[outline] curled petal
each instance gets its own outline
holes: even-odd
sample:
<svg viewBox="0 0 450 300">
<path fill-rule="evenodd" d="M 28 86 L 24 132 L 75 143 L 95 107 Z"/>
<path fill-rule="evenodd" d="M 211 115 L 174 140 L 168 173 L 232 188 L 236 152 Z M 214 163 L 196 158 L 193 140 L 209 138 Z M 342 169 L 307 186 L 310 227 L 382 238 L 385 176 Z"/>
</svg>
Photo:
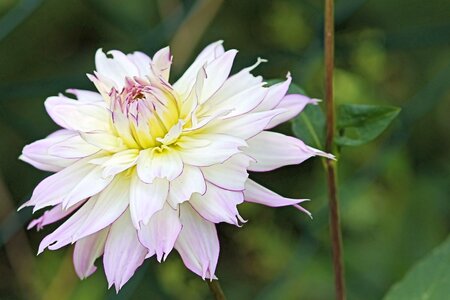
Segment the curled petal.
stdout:
<svg viewBox="0 0 450 300">
<path fill-rule="evenodd" d="M 215 224 L 203 219 L 187 202 L 180 205 L 180 217 L 182 228 L 175 244 L 175 248 L 179 253 L 186 267 L 203 278 L 204 279 L 217 279 L 215 275 L 214 275 L 218 260 L 220 247 L 215 225 Z"/>
<path fill-rule="evenodd" d="M 105 53 L 100 49 L 98 49 L 95 56 L 95 61 L 97 73 L 97 77 L 104 82 L 108 82 L 107 86 L 110 90 L 114 86 L 117 90 L 121 90 L 125 84 L 125 78 L 128 77 L 132 78 L 139 75 L 139 70 L 126 55 L 119 51 L 115 50 L 110 51 L 107 53 L 112 55 L 112 58 L 107 57 Z"/>
<path fill-rule="evenodd" d="M 169 195 L 168 202 L 172 207 L 177 207 L 177 204 L 181 203 L 190 199 L 192 194 L 197 193 L 204 194 L 206 190 L 206 185 L 205 180 L 201 171 L 198 167 L 188 165 L 184 165 L 183 171 L 181 175 L 172 181 L 170 183 L 170 191 Z"/>
<path fill-rule="evenodd" d="M 152 183 L 156 177 L 162 178 L 166 178 L 170 181 L 174 179 L 180 175 L 183 169 L 183 162 L 178 152 L 170 148 L 167 148 L 161 151 L 155 150 L 156 148 L 152 149 L 148 149 L 140 151 L 139 157 L 137 163 L 137 171 L 139 176 L 141 180 L 147 183 Z"/>
<path fill-rule="evenodd" d="M 46 225 L 54 223 L 68 216 L 72 213 L 84 203 L 84 201 L 82 201 L 73 206 L 68 209 L 64 210 L 61 203 L 58 205 L 49 210 L 45 211 L 43 215 L 37 219 L 32 220 L 27 227 L 28 231 L 29 230 L 34 227 L 36 227 L 38 231 L 42 229 Z"/>
</svg>

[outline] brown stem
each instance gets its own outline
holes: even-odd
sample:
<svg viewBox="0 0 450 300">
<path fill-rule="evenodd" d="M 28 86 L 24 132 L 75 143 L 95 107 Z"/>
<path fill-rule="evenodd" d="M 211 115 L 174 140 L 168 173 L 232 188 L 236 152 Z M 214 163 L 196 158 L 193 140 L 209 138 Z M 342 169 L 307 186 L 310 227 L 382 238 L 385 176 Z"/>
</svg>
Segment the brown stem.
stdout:
<svg viewBox="0 0 450 300">
<path fill-rule="evenodd" d="M 218 280 L 214 280 L 210 281 L 211 280 L 206 280 L 207 283 L 215 300 L 226 300 L 225 294 L 224 293 L 220 285 Z"/>
<path fill-rule="evenodd" d="M 344 268 L 342 256 L 342 241 L 339 210 L 336 171 L 336 162 L 331 160 L 326 160 L 328 193 L 330 216 L 330 234 L 332 246 L 332 255 L 335 279 L 335 287 L 336 299 L 341 300 L 346 299 L 345 286 Z M 333 80 L 334 58 L 334 0 L 325 0 L 325 34 L 324 38 L 325 48 L 325 92 L 326 114 L 327 123 L 326 126 L 326 143 L 325 148 L 327 152 L 332 153 L 334 149 L 335 119 L 335 108 L 333 94 Z"/>
</svg>

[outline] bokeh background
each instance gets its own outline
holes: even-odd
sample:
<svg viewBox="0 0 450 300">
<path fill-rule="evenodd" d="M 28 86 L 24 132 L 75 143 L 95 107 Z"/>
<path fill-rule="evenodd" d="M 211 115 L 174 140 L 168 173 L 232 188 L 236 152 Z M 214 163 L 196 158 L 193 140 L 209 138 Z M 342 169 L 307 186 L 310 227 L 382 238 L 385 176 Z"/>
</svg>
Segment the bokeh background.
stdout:
<svg viewBox="0 0 450 300">
<path fill-rule="evenodd" d="M 100 259 L 98 272 L 82 282 L 75 275 L 71 261 L 72 249 L 48 251 L 36 257 L 39 241 L 57 226 L 50 226 L 39 232 L 26 232 L 25 228 L 31 217 L 31 210 L 15 211 L 30 195 L 35 185 L 48 174 L 37 170 L 17 159 L 23 146 L 52 132 L 56 127 L 44 111 L 43 100 L 70 87 L 94 89 L 84 74 L 94 69 L 94 54 L 97 48 L 118 49 L 127 52 L 139 50 L 152 54 L 156 50 L 170 43 L 174 55 L 173 80 L 201 48 L 212 41 L 223 39 L 225 47 L 240 49 L 235 70 L 254 63 L 258 56 L 269 59 L 254 72 L 269 78 L 284 78 L 289 70 L 296 82 L 312 97 L 323 98 L 323 45 L 322 40 L 323 4 L 316 0 L 184 0 L 0 0 L 0 299 L 211 299 L 207 285 L 183 267 L 175 250 L 163 265 L 148 259 L 118 295 L 108 289 Z M 450 121 L 450 0 L 341 0 L 336 2 L 336 61 L 335 88 L 337 102 L 397 105 L 403 108 L 399 117 L 379 139 L 363 147 L 342 149 L 339 173 L 343 233 L 349 299 L 379 299 L 423 256 L 446 238 L 450 228 Z M 268 174 L 250 174 L 255 179 L 283 195 L 314 199 L 306 205 L 314 215 L 313 221 L 293 208 L 272 209 L 256 205 L 241 205 L 241 215 L 250 221 L 241 228 L 219 224 L 221 251 L 217 274 L 229 299 L 330 299 L 334 296 L 328 229 L 328 216 L 324 173 L 319 159 L 312 159 L 299 166 L 286 167 Z M 290 123 L 277 129 L 291 135 Z"/>
</svg>

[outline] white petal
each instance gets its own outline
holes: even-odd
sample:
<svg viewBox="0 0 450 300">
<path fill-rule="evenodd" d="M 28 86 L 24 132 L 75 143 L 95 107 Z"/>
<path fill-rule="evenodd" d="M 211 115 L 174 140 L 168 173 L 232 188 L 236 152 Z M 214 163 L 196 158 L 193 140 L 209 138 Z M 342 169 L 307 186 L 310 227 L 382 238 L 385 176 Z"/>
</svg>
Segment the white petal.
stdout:
<svg viewBox="0 0 450 300">
<path fill-rule="evenodd" d="M 256 160 L 251 162 L 248 170 L 260 172 L 269 171 L 283 166 L 290 165 L 299 164 L 311 157 L 318 155 L 332 158 L 327 154 L 321 151 L 305 145 L 302 141 L 295 138 L 278 133 L 273 132 L 263 131 L 254 137 L 248 140 L 248 148 L 243 149 L 245 153 Z"/>
<path fill-rule="evenodd" d="M 101 102 L 104 100 L 103 99 L 102 95 L 97 92 L 87 90 L 73 89 L 69 89 L 65 91 L 74 95 L 75 95 L 78 101 L 87 103 L 94 102 Z"/>
<path fill-rule="evenodd" d="M 205 195 L 194 194 L 189 201 L 193 208 L 204 218 L 211 222 L 215 223 L 226 222 L 232 224 L 239 225 L 238 221 L 242 219 L 239 214 L 236 206 L 244 201 L 244 197 L 242 192 L 229 191 L 220 188 L 212 184 L 207 184 L 207 189 Z"/>
<path fill-rule="evenodd" d="M 200 98 L 200 104 L 205 102 L 223 85 L 225 81 L 228 77 L 232 67 L 234 59 L 237 53 L 237 50 L 228 50 L 222 55 L 212 61 L 205 66 L 206 77 L 203 83 L 203 87 L 202 92 Z"/>
<path fill-rule="evenodd" d="M 151 71 L 150 65 L 151 63 L 151 59 L 146 54 L 142 52 L 137 51 L 127 55 L 130 60 L 139 70 L 139 75 L 140 77 L 144 77 L 150 73 Z"/>
<path fill-rule="evenodd" d="M 55 172 L 59 171 L 72 164 L 77 161 L 75 159 L 68 159 L 56 156 L 49 153 L 49 148 L 58 143 L 63 142 L 68 139 L 77 135 L 77 133 L 72 131 L 66 130 L 60 130 L 45 138 L 34 142 L 24 147 L 22 154 L 19 158 L 24 161 L 30 164 L 39 169 L 46 171 Z"/>
<path fill-rule="evenodd" d="M 132 223 L 129 211 L 126 211 L 111 227 L 107 239 L 103 259 L 103 263 L 109 286 L 115 285 L 117 293 L 123 285 L 132 277 L 136 270 L 143 262 L 147 253 L 147 249 L 139 242 L 136 230 Z"/>
<path fill-rule="evenodd" d="M 218 260 L 219 252 L 220 248 L 215 225 L 201 217 L 187 202 L 180 205 L 180 217 L 182 225 L 182 229 L 175 244 L 175 248 L 179 253 L 186 267 L 203 278 L 204 279 L 216 279 L 216 276 L 214 275 Z"/>
<path fill-rule="evenodd" d="M 74 249 L 73 256 L 73 261 L 76 273 L 80 279 L 86 278 L 93 274 L 97 269 L 94 264 L 97 258 L 103 254 L 106 240 L 109 231 L 109 227 L 98 232 L 84 238 L 76 242 Z"/>
<path fill-rule="evenodd" d="M 223 162 L 235 154 L 242 151 L 238 148 L 246 145 L 245 141 L 239 138 L 222 134 L 195 134 L 190 137 L 186 136 L 182 136 L 177 143 L 180 148 L 179 152 L 184 163 L 196 166 L 209 166 Z"/>
<path fill-rule="evenodd" d="M 102 176 L 106 178 L 106 177 L 113 176 L 117 174 L 130 168 L 135 165 L 138 158 L 139 153 L 139 149 L 129 149 L 114 154 L 108 158 L 109 159 L 102 163 L 102 167 L 104 167 L 102 174 Z"/>
<path fill-rule="evenodd" d="M 170 183 L 170 192 L 169 196 L 168 201 L 172 207 L 177 207 L 177 204 L 181 203 L 190 199 L 190 198 L 193 193 L 197 193 L 204 194 L 206 190 L 206 185 L 205 180 L 202 173 L 198 167 L 191 166 L 185 164 L 181 175 L 172 181 Z"/>
<path fill-rule="evenodd" d="M 269 123 L 266 127 L 267 130 L 274 127 L 293 118 L 301 112 L 307 104 L 312 104 L 317 105 L 318 101 L 317 99 L 312 99 L 306 96 L 298 94 L 293 94 L 289 95 L 286 95 L 276 107 L 276 109 L 283 109 L 284 112 L 274 117 Z"/>
<path fill-rule="evenodd" d="M 77 131 L 86 132 L 101 130 L 110 130 L 110 114 L 107 108 L 105 107 L 103 102 L 85 103 L 68 98 L 62 95 L 47 98 L 45 102 L 45 106 L 48 113 L 55 123 L 64 128 Z"/>
<path fill-rule="evenodd" d="M 73 135 L 62 141 L 55 143 L 48 148 L 48 154 L 62 158 L 73 159 L 77 159 L 86 157 L 92 155 L 96 153 L 101 149 L 88 143 L 82 139 L 79 133 L 75 132 Z"/>
<path fill-rule="evenodd" d="M 238 191 L 243 191 L 245 187 L 245 182 L 248 177 L 247 169 L 252 159 L 248 156 L 241 154 L 236 154 L 224 162 L 220 164 L 213 165 L 208 167 L 203 167 L 202 171 L 206 180 L 214 184 L 215 185 L 227 190 Z"/>
<path fill-rule="evenodd" d="M 101 168 L 88 162 L 89 157 L 79 161 L 59 172 L 48 177 L 38 184 L 33 193 L 31 199 L 22 206 L 35 206 L 34 211 L 47 206 L 56 205 L 62 203 L 65 208 L 69 207 L 101 191 L 111 182 L 112 178 L 103 178 L 101 175 Z"/>
<path fill-rule="evenodd" d="M 109 132 L 105 131 L 99 131 L 95 132 L 80 132 L 80 135 L 84 141 L 98 148 L 102 149 L 106 151 L 115 153 L 126 149 L 125 143 L 121 138 L 116 136 Z"/>
<path fill-rule="evenodd" d="M 61 220 L 71 214 L 85 202 L 83 201 L 82 201 L 74 205 L 68 209 L 64 210 L 62 206 L 62 204 L 60 204 L 44 212 L 44 214 L 40 217 L 31 221 L 27 227 L 28 231 L 29 230 L 35 226 L 38 231 L 42 229 L 43 229 L 43 227 L 49 224 L 51 224 Z"/>
<path fill-rule="evenodd" d="M 105 53 L 100 49 L 98 49 L 95 56 L 95 61 L 97 73 L 97 77 L 101 77 L 109 79 L 114 83 L 114 87 L 118 90 L 121 90 L 124 86 L 126 77 L 133 77 L 139 75 L 139 70 L 126 55 L 119 51 L 115 50 L 109 51 L 108 54 L 112 54 L 112 58 L 107 57 Z M 100 80 L 106 82 L 100 78 L 99 78 Z M 111 88 L 110 84 L 108 87 Z"/>
<path fill-rule="evenodd" d="M 209 45 L 202 51 L 191 65 L 173 86 L 178 93 L 183 96 L 187 96 L 189 92 L 194 84 L 196 80 L 197 75 L 199 71 L 205 64 L 210 62 L 224 53 L 224 49 L 222 45 L 222 41 L 218 41 Z"/>
<path fill-rule="evenodd" d="M 154 214 L 147 225 L 143 225 L 138 232 L 139 240 L 149 251 L 147 257 L 156 254 L 158 261 L 165 260 L 173 248 L 176 240 L 182 227 L 179 216 L 179 210 L 171 207 L 166 203 L 162 209 Z"/>
<path fill-rule="evenodd" d="M 132 177 L 130 189 L 130 208 L 131 216 L 134 226 L 139 230 L 141 223 L 147 224 L 154 213 L 162 209 L 167 197 L 169 188 L 169 182 L 165 179 L 157 178 L 151 183 L 145 183 L 139 178 L 137 174 L 133 174 Z"/>
<path fill-rule="evenodd" d="M 269 90 L 263 101 L 260 103 L 255 111 L 266 111 L 274 109 L 279 104 L 282 99 L 286 94 L 288 90 L 289 86 L 291 82 L 291 77 L 288 73 L 287 78 L 284 82 L 281 82 L 273 85 L 269 87 Z"/>
<path fill-rule="evenodd" d="M 158 177 L 161 178 L 167 178 L 168 180 L 172 180 L 179 176 L 183 169 L 183 163 L 178 152 L 170 148 L 167 148 L 160 152 L 154 148 L 152 149 L 141 150 L 137 163 L 137 168 L 138 174 L 142 181 L 149 183 L 153 182 L 154 178 Z"/>
<path fill-rule="evenodd" d="M 170 72 L 170 68 L 172 63 L 172 56 L 169 47 L 165 47 L 156 52 L 154 56 L 151 64 L 153 73 L 157 76 L 161 76 L 164 80 L 168 81 Z"/>
<path fill-rule="evenodd" d="M 246 202 L 250 202 L 257 203 L 272 207 L 277 207 L 294 205 L 308 200 L 306 199 L 294 199 L 286 198 L 281 196 L 258 184 L 249 178 L 246 183 L 246 188 L 244 192 L 244 197 Z"/>
</svg>

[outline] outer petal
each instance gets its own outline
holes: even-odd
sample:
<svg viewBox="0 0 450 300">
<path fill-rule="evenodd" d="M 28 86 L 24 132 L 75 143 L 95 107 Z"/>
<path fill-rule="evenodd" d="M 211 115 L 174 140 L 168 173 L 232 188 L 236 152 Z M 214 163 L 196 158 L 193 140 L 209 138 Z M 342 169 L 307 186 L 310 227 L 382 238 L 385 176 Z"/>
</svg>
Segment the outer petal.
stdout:
<svg viewBox="0 0 450 300">
<path fill-rule="evenodd" d="M 103 178 L 101 175 L 101 168 L 95 165 L 88 163 L 89 157 L 79 161 L 59 172 L 48 177 L 39 183 L 33 192 L 31 199 L 22 206 L 35 206 L 34 211 L 47 206 L 56 205 L 62 203 L 65 208 L 69 207 L 101 191 L 111 182 L 112 178 Z"/>
<path fill-rule="evenodd" d="M 181 95 L 186 97 L 196 80 L 197 75 L 199 71 L 205 64 L 210 62 L 224 53 L 224 49 L 222 45 L 223 41 L 218 41 L 209 45 L 202 51 L 191 65 L 172 87 Z"/>
<path fill-rule="evenodd" d="M 150 183 L 157 177 L 162 178 L 166 178 L 170 181 L 174 179 L 180 175 L 183 169 L 183 163 L 178 152 L 170 148 L 166 148 L 161 152 L 153 149 L 141 150 L 137 163 L 137 171 L 139 176 L 141 180 L 145 182 Z"/>
<path fill-rule="evenodd" d="M 62 204 L 60 204 L 56 206 L 49 210 L 45 211 L 43 215 L 40 217 L 31 221 L 28 226 L 27 229 L 29 230 L 34 227 L 36 226 L 36 227 L 38 231 L 42 229 L 46 225 L 54 223 L 66 217 L 72 213 L 84 203 L 85 202 L 79 202 L 78 204 L 74 205 L 68 209 L 66 210 L 63 209 Z"/>
<path fill-rule="evenodd" d="M 90 198 L 82 207 L 65 222 L 53 232 L 43 239 L 39 247 L 39 254 L 47 247 L 52 250 L 58 249 L 68 244 L 76 241 L 103 229 L 115 221 L 124 211 L 128 207 L 129 201 L 129 179 L 125 178 L 117 178 L 111 185 L 100 194 Z"/>
<path fill-rule="evenodd" d="M 60 130 L 45 138 L 34 142 L 24 147 L 22 154 L 19 158 L 24 161 L 30 164 L 39 169 L 46 171 L 55 172 L 59 171 L 68 166 L 72 164 L 77 160 L 73 159 L 68 159 L 62 158 L 49 154 L 49 148 L 56 144 L 64 141 L 76 135 L 74 132 L 66 130 Z"/>
<path fill-rule="evenodd" d="M 97 268 L 94 264 L 97 258 L 99 258 L 103 253 L 106 240 L 109 231 L 109 227 L 98 232 L 84 238 L 76 242 L 74 249 L 73 256 L 73 260 L 76 273 L 81 280 L 88 277 L 95 272 Z"/>
<path fill-rule="evenodd" d="M 289 86 L 291 82 L 291 77 L 288 73 L 287 78 L 284 82 L 281 82 L 273 85 L 269 87 L 269 90 L 263 101 L 259 104 L 255 111 L 266 111 L 274 109 L 279 104 L 282 99 L 286 94 L 288 90 Z"/>
<path fill-rule="evenodd" d="M 306 201 L 309 199 L 294 199 L 286 198 L 281 196 L 258 184 L 249 178 L 246 183 L 246 188 L 244 192 L 244 197 L 246 202 L 250 202 L 257 203 L 272 207 L 277 207 L 293 205 Z"/>
<path fill-rule="evenodd" d="M 77 131 L 86 132 L 100 130 L 110 130 L 110 114 L 105 106 L 103 102 L 85 103 L 68 98 L 61 95 L 59 96 L 49 97 L 45 102 L 45 106 L 48 113 L 55 123 L 64 128 Z"/>
<path fill-rule="evenodd" d="M 103 99 L 102 95 L 97 92 L 87 90 L 73 89 L 69 89 L 65 91 L 74 95 L 75 95 L 78 101 L 87 103 L 94 102 L 101 102 L 104 100 Z"/>
<path fill-rule="evenodd" d="M 273 132 L 263 131 L 254 137 L 248 140 L 248 148 L 243 149 L 245 153 L 256 160 L 251 162 L 248 170 L 260 172 L 269 171 L 283 166 L 290 165 L 299 164 L 311 157 L 318 155 L 332 158 L 334 157 L 321 151 L 305 145 L 302 141 L 295 138 L 278 133 Z"/>
<path fill-rule="evenodd" d="M 170 192 L 169 196 L 168 201 L 172 207 L 177 207 L 177 204 L 181 203 L 190 199 L 190 198 L 193 193 L 197 193 L 204 194 L 206 191 L 206 185 L 205 180 L 201 171 L 198 167 L 188 165 L 184 165 L 184 168 L 182 174 L 174 180 L 170 182 Z"/>
<path fill-rule="evenodd" d="M 179 216 L 179 210 L 171 207 L 166 203 L 162 209 L 154 214 L 147 225 L 143 225 L 138 232 L 139 240 L 149 251 L 147 257 L 156 254 L 158 261 L 165 260 L 173 248 L 176 240 L 182 227 Z"/>
<path fill-rule="evenodd" d="M 249 165 L 252 158 L 242 154 L 236 154 L 221 164 L 218 164 L 207 167 L 203 167 L 202 171 L 206 180 L 226 190 L 239 191 L 243 191 L 245 187 L 245 182 L 248 177 L 247 169 Z"/>
<path fill-rule="evenodd" d="M 220 188 L 212 184 L 207 184 L 207 190 L 204 195 L 194 194 L 189 201 L 193 208 L 203 217 L 209 221 L 215 223 L 225 222 L 239 226 L 238 220 L 243 221 L 238 212 L 236 206 L 244 201 L 244 197 L 242 192 L 228 191 Z"/>
<path fill-rule="evenodd" d="M 214 224 L 204 219 L 187 203 L 180 204 L 180 217 L 182 225 L 182 229 L 175 244 L 175 248 L 179 253 L 186 267 L 203 278 L 204 279 L 217 279 L 214 274 L 217 265 L 220 247 L 215 226 Z"/>
<path fill-rule="evenodd" d="M 141 222 L 147 224 L 155 212 L 161 210 L 167 198 L 169 187 L 169 182 L 165 179 L 157 178 L 151 183 L 146 183 L 141 180 L 136 173 L 132 176 L 130 190 L 130 206 L 131 218 L 135 227 L 138 229 L 141 227 Z"/>
<path fill-rule="evenodd" d="M 239 138 L 222 134 L 196 134 L 191 137 L 185 136 L 180 138 L 177 144 L 180 148 L 179 152 L 184 163 L 200 167 L 209 166 L 223 162 L 235 154 L 242 151 L 238 147 L 246 146 L 246 142 Z"/>
<path fill-rule="evenodd" d="M 306 96 L 298 94 L 291 94 L 285 96 L 276 107 L 276 109 L 282 109 L 284 112 L 274 117 L 269 123 L 266 127 L 267 130 L 274 127 L 293 118 L 301 112 L 307 104 L 312 104 L 316 105 L 318 102 L 318 100 L 309 98 Z"/>
<path fill-rule="evenodd" d="M 139 242 L 136 230 L 132 223 L 129 211 L 126 211 L 111 227 L 107 238 L 103 260 L 104 267 L 109 286 L 115 285 L 117 293 L 123 285 L 130 279 L 136 270 L 143 262 L 147 253 L 147 249 Z"/>
</svg>

